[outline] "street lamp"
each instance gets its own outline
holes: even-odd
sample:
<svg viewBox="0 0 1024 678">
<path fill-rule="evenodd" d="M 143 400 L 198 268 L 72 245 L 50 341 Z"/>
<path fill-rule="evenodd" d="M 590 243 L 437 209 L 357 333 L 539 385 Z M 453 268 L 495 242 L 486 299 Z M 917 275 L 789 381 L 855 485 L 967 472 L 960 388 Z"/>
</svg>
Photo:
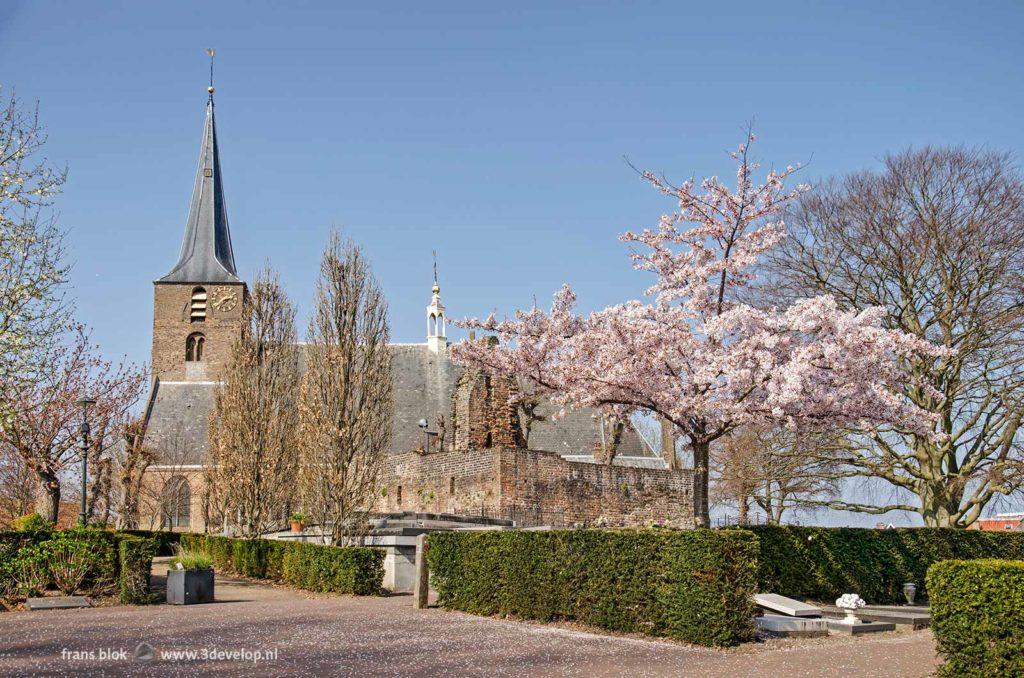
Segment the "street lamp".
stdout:
<svg viewBox="0 0 1024 678">
<path fill-rule="evenodd" d="M 437 436 L 439 433 L 427 430 L 428 422 L 426 418 L 421 418 L 417 424 L 423 431 L 425 435 L 425 439 L 424 454 L 429 454 L 430 448 L 430 440 L 431 436 Z"/>
<path fill-rule="evenodd" d="M 82 407 L 82 422 L 80 426 L 80 431 L 82 436 L 81 449 L 81 500 L 80 523 L 83 528 L 87 525 L 87 466 L 88 450 L 89 444 L 88 439 L 90 428 L 88 421 L 88 406 L 96 404 L 95 400 L 86 395 L 77 401 L 77 404 Z"/>
</svg>

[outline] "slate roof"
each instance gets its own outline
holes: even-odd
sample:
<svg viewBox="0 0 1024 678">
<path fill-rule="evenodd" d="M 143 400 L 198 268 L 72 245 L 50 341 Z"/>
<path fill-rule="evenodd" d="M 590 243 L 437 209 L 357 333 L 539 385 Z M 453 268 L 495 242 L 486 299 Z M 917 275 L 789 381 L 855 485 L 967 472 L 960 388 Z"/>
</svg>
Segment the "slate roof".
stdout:
<svg viewBox="0 0 1024 678">
<path fill-rule="evenodd" d="M 170 273 L 157 282 L 196 283 L 234 283 L 241 282 L 237 275 L 230 234 L 222 179 L 215 120 L 213 97 L 211 93 L 206 108 L 206 116 L 200 154 L 184 237 L 178 261 Z"/>
<path fill-rule="evenodd" d="M 391 453 L 403 453 L 420 446 L 425 436 L 416 423 L 424 417 L 430 424 L 430 430 L 436 430 L 437 415 L 445 415 L 451 436 L 452 395 L 462 369 L 442 354 L 435 354 L 424 344 L 395 344 L 391 346 L 395 409 Z M 168 459 L 163 463 L 182 464 L 201 464 L 206 456 L 208 415 L 213 405 L 214 384 L 207 382 L 167 382 L 157 384 L 151 396 L 151 407 L 146 439 Z M 561 420 L 550 419 L 555 407 L 542 404 L 538 409 L 548 420 L 533 423 L 529 443 L 531 449 L 555 452 L 563 456 L 589 456 L 600 439 L 600 424 L 587 410 L 571 411 Z M 654 457 L 652 453 L 635 432 L 628 429 L 619 448 L 623 457 Z"/>
</svg>

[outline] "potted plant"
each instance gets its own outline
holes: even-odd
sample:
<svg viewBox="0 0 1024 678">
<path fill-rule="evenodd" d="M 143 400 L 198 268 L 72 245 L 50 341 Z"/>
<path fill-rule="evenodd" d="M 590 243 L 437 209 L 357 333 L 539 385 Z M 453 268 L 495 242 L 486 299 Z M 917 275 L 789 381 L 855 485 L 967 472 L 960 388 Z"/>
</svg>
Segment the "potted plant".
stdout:
<svg viewBox="0 0 1024 678">
<path fill-rule="evenodd" d="M 183 605 L 214 602 L 214 573 L 211 557 L 199 552 L 186 550 L 179 547 L 175 556 L 170 562 L 170 569 L 168 569 L 166 599 L 168 604 L 178 604 Z"/>
<path fill-rule="evenodd" d="M 294 512 L 289 517 L 291 532 L 302 532 L 304 528 L 305 515 L 300 512 Z"/>
</svg>

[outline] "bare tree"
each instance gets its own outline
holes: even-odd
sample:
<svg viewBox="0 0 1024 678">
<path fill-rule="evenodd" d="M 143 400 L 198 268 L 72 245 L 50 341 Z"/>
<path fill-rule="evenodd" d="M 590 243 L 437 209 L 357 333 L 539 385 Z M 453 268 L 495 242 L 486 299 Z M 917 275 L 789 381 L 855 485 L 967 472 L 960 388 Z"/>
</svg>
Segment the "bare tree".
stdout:
<svg viewBox="0 0 1024 678">
<path fill-rule="evenodd" d="M 129 365 L 115 365 L 99 358 L 84 328 L 78 326 L 69 331 L 63 341 L 41 349 L 40 357 L 46 367 L 30 380 L 17 376 L 0 379 L 0 400 L 16 403 L 5 426 L 0 427 L 0 445 L 19 455 L 27 467 L 35 474 L 46 497 L 46 517 L 51 522 L 56 522 L 60 508 L 62 474 L 69 463 L 79 459 L 78 430 L 82 414 L 77 401 L 88 394 L 98 401 L 90 413 L 94 421 L 103 421 L 129 409 L 134 404 L 144 373 Z"/>
<path fill-rule="evenodd" d="M 46 367 L 40 356 L 63 330 L 69 318 L 68 308 L 63 302 L 63 288 L 67 280 L 68 266 L 64 260 L 63 234 L 49 209 L 64 184 L 66 172 L 53 167 L 41 154 L 47 138 L 39 122 L 37 109 L 31 112 L 23 110 L 15 96 L 11 95 L 0 103 L 0 379 L 9 383 L 16 379 L 35 380 Z M 0 417 L 12 416 L 8 410 L 19 405 L 19 400 L 0 400 Z"/>
<path fill-rule="evenodd" d="M 354 243 L 333 233 L 322 257 L 314 311 L 309 328 L 305 357 L 305 371 L 300 401 L 300 480 L 303 509 L 323 528 L 333 544 L 343 543 L 360 532 L 377 494 L 384 457 L 390 443 L 393 415 L 392 376 L 386 301 L 365 257 Z"/>
<path fill-rule="evenodd" d="M 257 538 L 283 521 L 285 508 L 291 500 L 297 466 L 298 401 L 300 382 L 293 307 L 281 286 L 279 276 L 268 267 L 259 272 L 245 303 L 242 331 L 232 349 L 231 360 L 216 394 L 209 430 L 211 460 L 208 480 L 216 488 L 221 509 L 236 520 L 240 535 L 246 538 Z"/>
<path fill-rule="evenodd" d="M 890 503 L 828 502 L 832 508 L 878 514 L 893 510 L 918 512 L 926 525 L 966 527 L 976 521 L 989 501 L 1020 489 L 1024 478 L 1019 431 L 1024 408 L 1024 183 L 1009 154 L 976 149 L 930 147 L 887 156 L 880 171 L 865 171 L 825 183 L 803 198 L 786 219 L 793 235 L 774 262 L 776 299 L 815 293 L 830 293 L 847 308 L 885 307 L 887 326 L 922 337 L 948 349 L 945 357 L 908 359 L 901 365 L 907 376 L 906 399 L 936 416 L 936 438 L 892 426 L 862 432 L 842 457 L 844 468 L 836 477 L 879 478 L 893 488 L 896 500 Z M 916 385 L 920 379 L 937 390 L 941 398 Z"/>
<path fill-rule="evenodd" d="M 724 439 L 712 452 L 714 477 L 713 490 L 717 500 L 736 505 L 740 524 L 747 523 L 750 508 L 760 508 L 769 523 L 779 524 L 787 511 L 812 510 L 836 496 L 839 484 L 834 478 L 836 469 L 835 454 L 844 444 L 838 434 L 819 432 L 798 432 L 777 427 L 760 429 L 750 428 L 740 429 Z"/>
<path fill-rule="evenodd" d="M 146 473 L 154 458 L 153 449 L 144 442 L 145 421 L 141 416 L 126 422 L 121 431 L 122 438 L 114 456 L 113 470 L 117 492 L 114 499 L 119 529 L 138 529 L 140 522 L 140 508 L 143 498 Z"/>
</svg>

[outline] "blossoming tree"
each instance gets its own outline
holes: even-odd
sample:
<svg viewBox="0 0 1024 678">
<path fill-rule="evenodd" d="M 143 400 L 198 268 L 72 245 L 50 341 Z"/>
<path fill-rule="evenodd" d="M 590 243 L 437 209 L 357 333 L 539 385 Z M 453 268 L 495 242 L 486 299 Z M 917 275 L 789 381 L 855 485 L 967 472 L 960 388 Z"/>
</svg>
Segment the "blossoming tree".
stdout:
<svg viewBox="0 0 1024 678">
<path fill-rule="evenodd" d="M 807 187 L 786 188 L 785 183 L 800 166 L 770 171 L 762 184 L 751 178 L 758 165 L 749 158 L 752 135 L 731 155 L 738 165 L 736 187 L 732 190 L 716 177 L 675 186 L 647 171 L 641 176 L 677 204 L 677 211 L 662 217 L 657 229 L 623 233 L 621 240 L 638 246 L 632 255 L 634 268 L 655 274 L 657 282 L 645 292 L 649 301 L 632 300 L 583 317 L 574 311 L 576 294 L 566 285 L 554 297 L 552 311 L 518 311 L 513 319 L 466 319 L 461 325 L 497 334 L 497 346 L 485 338 L 455 344 L 452 355 L 459 363 L 526 379 L 561 407 L 592 407 L 623 417 L 638 411 L 654 412 L 671 422 L 687 440 L 694 458 L 694 515 L 697 526 L 708 526 L 708 460 L 710 444 L 743 424 L 781 424 L 795 429 L 846 426 L 865 428 L 893 422 L 924 433 L 932 429 L 932 418 L 897 394 L 905 379 L 896 362 L 912 354 L 935 356 L 937 349 L 917 337 L 881 328 L 882 308 L 843 312 L 829 295 L 802 300 L 785 309 L 760 309 L 742 301 L 739 294 L 754 278 L 758 257 L 779 243 L 786 233 L 779 212 Z"/>
</svg>

